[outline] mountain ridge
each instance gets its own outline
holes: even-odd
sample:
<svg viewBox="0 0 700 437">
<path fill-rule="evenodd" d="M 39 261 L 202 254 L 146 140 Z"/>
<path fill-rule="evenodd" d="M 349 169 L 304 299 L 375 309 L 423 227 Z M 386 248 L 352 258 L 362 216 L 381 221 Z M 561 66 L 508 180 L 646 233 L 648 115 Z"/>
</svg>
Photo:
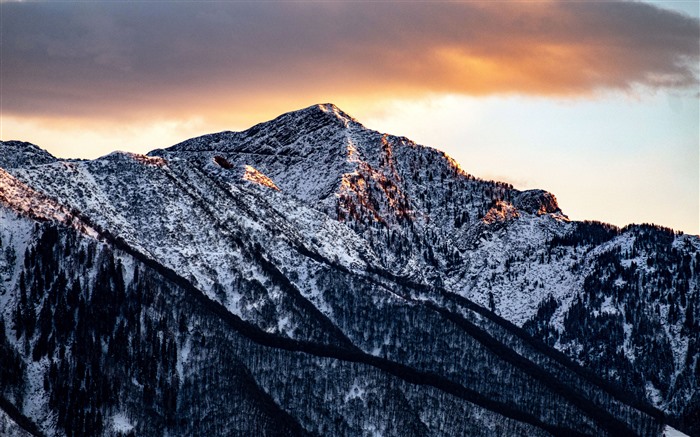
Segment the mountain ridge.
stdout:
<svg viewBox="0 0 700 437">
<path fill-rule="evenodd" d="M 142 155 L 120 152 L 90 161 L 21 159 L 39 153 L 32 146 L 13 143 L 0 182 L 0 193 L 15 192 L 16 210 L 30 220 L 59 221 L 106 246 L 144 256 L 181 278 L 219 308 L 211 314 L 229 314 L 283 341 L 356 348 L 371 363 L 397 363 L 479 393 L 482 388 L 447 370 L 464 366 L 444 353 L 460 344 L 474 356 L 484 354 L 517 374 L 518 383 L 547 400 L 559 380 L 575 381 L 563 389 L 565 404 L 591 418 L 605 429 L 609 420 L 629 423 L 629 414 L 614 411 L 646 411 L 652 422 L 665 420 L 642 404 L 650 402 L 686 431 L 700 432 L 698 306 L 700 239 L 653 226 L 614 227 L 595 222 L 572 222 L 561 211 L 553 194 L 540 190 L 519 191 L 507 184 L 473 178 L 443 153 L 398 137 L 371 131 L 333 105 L 324 104 L 292 112 L 244 131 L 206 135 Z M 17 253 L 0 260 L 0 272 L 14 270 L 7 280 L 4 317 L 11 322 L 20 300 L 18 270 L 10 260 L 22 258 L 24 237 L 11 225 L 0 235 Z M 627 394 L 618 400 L 584 405 L 573 399 L 605 388 L 544 351 L 551 347 Z M 438 331 L 445 338 L 440 349 L 406 343 L 401 337 L 428 339 Z M 44 205 L 56 205 L 50 214 L 22 206 L 34 191 Z M 488 402 L 513 402 L 497 377 Z M 425 321 L 421 329 L 389 315 L 389 310 Z M 532 416 L 547 426 L 560 426 L 542 411 Z M 247 365 L 259 382 L 267 380 L 256 363 Z M 530 346 L 518 329 L 543 343 Z M 273 397 L 272 403 L 294 410 L 288 402 Z M 350 422 L 361 416 L 343 409 Z M 415 356 L 431 356 L 429 362 L 416 361 Z M 173 347 L 181 350 L 186 334 Z M 502 316 L 512 327 L 499 324 Z M 448 334 L 458 325 L 460 334 Z M 609 392 L 604 399 L 619 399 Z"/>
</svg>

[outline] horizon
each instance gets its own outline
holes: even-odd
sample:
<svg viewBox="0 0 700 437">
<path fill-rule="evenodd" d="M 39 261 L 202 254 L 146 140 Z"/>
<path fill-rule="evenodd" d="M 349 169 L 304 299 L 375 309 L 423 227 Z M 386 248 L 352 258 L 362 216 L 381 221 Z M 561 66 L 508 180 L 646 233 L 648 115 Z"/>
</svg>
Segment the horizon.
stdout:
<svg viewBox="0 0 700 437">
<path fill-rule="evenodd" d="M 510 183 L 520 190 L 539 188 L 555 194 L 564 213 L 574 220 L 597 220 L 621 227 L 633 223 L 652 223 L 696 235 L 700 234 L 700 162 L 699 13 L 697 2 L 553 2 L 510 3 L 501 9 L 482 2 L 430 2 L 430 15 L 423 4 L 410 3 L 391 8 L 387 3 L 311 2 L 274 2 L 269 4 L 192 2 L 174 4 L 114 2 L 0 2 L 2 41 L 0 139 L 28 141 L 60 158 L 94 159 L 116 150 L 139 153 L 168 147 L 193 137 L 226 130 L 239 131 L 279 115 L 323 102 L 332 102 L 370 129 L 404 137 L 452 156 L 466 172 L 480 178 Z"/>
<path fill-rule="evenodd" d="M 155 148 L 142 153 L 133 152 L 126 150 L 115 149 L 103 155 L 93 158 L 72 157 L 68 156 L 63 157 L 52 154 L 56 158 L 68 160 L 94 160 L 101 159 L 115 153 L 135 153 L 145 155 L 156 150 L 169 148 L 191 139 L 203 136 L 225 132 L 244 132 L 260 124 L 272 121 L 277 118 L 288 113 L 292 113 L 301 111 L 315 107 L 319 107 L 325 105 L 331 105 L 337 108 L 361 124 L 367 129 L 376 131 L 376 129 L 372 129 L 366 126 L 358 119 L 331 102 L 323 102 L 285 112 L 268 120 L 265 120 L 240 130 L 234 131 L 227 131 L 211 132 L 184 139 L 181 141 L 162 148 Z M 650 222 L 639 222 L 629 223 L 622 225 L 606 222 L 594 219 L 580 219 L 582 220 L 571 219 L 574 221 L 588 221 L 601 222 L 615 226 L 620 229 L 630 226 L 637 225 L 654 225 L 669 228 L 662 224 Z M 485 178 L 481 177 L 470 172 L 466 169 L 462 168 L 468 174 L 475 177 L 480 180 L 511 183 L 506 180 Z M 525 191 L 529 189 L 543 189 L 540 187 L 522 188 L 514 185 L 513 188 L 519 191 Z M 415 143 L 420 146 L 442 151 L 441 149 L 423 144 Z M 52 153 L 40 145 L 29 142 L 31 144 L 49 153 Z M 449 153 L 445 152 L 448 157 L 455 159 Z M 0 140 L 3 141 L 23 141 L 21 140 Z M 671 228 L 675 231 L 687 232 L 677 229 Z M 562 209 L 566 216 L 567 211 Z M 377 131 L 381 133 L 388 134 L 386 132 Z M 392 134 L 388 133 L 389 135 L 400 136 Z M 556 193 L 552 193 L 556 197 Z"/>
</svg>

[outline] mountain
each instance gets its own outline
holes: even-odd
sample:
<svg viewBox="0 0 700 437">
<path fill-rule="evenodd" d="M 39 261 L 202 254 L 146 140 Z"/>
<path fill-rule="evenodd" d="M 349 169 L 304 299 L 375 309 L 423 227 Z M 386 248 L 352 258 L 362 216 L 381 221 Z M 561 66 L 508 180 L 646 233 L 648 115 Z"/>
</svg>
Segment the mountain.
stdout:
<svg viewBox="0 0 700 437">
<path fill-rule="evenodd" d="M 0 155 L 0 168 L 12 168 L 52 163 L 58 160 L 49 153 L 35 145 L 26 142 L 18 141 L 6 141 L 2 143 L 2 155 Z"/>
<path fill-rule="evenodd" d="M 215 165 L 217 156 L 232 165 L 249 165 L 268 175 L 278 188 L 350 227 L 369 242 L 386 270 L 415 282 L 442 288 L 483 305 L 594 371 L 609 378 L 672 414 L 700 419 L 698 325 L 698 274 L 700 270 L 699 239 L 656 226 L 644 225 L 622 229 L 596 222 L 569 222 L 551 193 L 540 190 L 519 191 L 507 184 L 480 180 L 467 174 L 443 152 L 417 145 L 405 138 L 386 135 L 368 129 L 333 105 L 320 105 L 284 115 L 243 132 L 225 132 L 192 139 L 151 155 L 197 162 L 200 166 Z"/>
<path fill-rule="evenodd" d="M 332 104 L 292 112 L 244 131 L 206 135 L 145 155 L 117 152 L 92 161 L 62 161 L 25 142 L 0 143 L 0 363 L 0 425 L 37 435 L 659 435 L 668 421 L 692 435 L 700 433 L 699 293 L 700 239 L 648 224 L 620 229 L 602 223 L 569 221 L 552 194 L 541 190 L 519 191 L 507 184 L 474 178 L 442 152 L 367 129 Z"/>
</svg>

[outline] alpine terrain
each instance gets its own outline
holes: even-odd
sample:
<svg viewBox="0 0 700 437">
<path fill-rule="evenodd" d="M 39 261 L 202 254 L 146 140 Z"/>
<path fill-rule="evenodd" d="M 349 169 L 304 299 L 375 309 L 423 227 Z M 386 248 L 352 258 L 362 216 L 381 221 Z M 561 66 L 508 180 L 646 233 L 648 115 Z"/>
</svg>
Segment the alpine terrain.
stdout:
<svg viewBox="0 0 700 437">
<path fill-rule="evenodd" d="M 475 178 L 442 152 L 399 137 L 370 130 L 332 104 L 322 104 L 286 114 L 243 131 L 205 135 L 147 155 L 117 152 L 92 161 L 58 159 L 32 144 L 15 141 L 0 142 L 0 434 L 11 436 L 164 436 L 197 435 L 284 436 L 659 436 L 672 426 L 691 436 L 700 436 L 700 238 L 652 225 L 617 226 L 569 220 L 552 194 L 541 190 L 519 191 L 508 184 Z"/>
</svg>

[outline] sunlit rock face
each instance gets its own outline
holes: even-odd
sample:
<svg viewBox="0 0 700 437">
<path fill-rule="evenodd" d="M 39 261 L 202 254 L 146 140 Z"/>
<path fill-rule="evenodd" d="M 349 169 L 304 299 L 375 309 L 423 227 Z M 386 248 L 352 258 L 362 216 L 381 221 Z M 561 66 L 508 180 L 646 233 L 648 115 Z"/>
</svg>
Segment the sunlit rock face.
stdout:
<svg viewBox="0 0 700 437">
<path fill-rule="evenodd" d="M 515 196 L 514 203 L 516 207 L 531 214 L 537 214 L 537 215 L 558 213 L 562 212 L 559 207 L 555 196 L 547 191 L 541 190 L 528 190 L 522 192 Z"/>
<path fill-rule="evenodd" d="M 245 165 L 243 174 L 242 179 L 256 184 L 265 187 L 273 189 L 279 191 L 279 189 L 273 181 L 268 177 L 253 167 L 249 165 Z"/>
<path fill-rule="evenodd" d="M 92 161 L 61 161 L 26 143 L 3 143 L 5 169 L 0 171 L 0 373 L 0 428 L 54 435 L 570 435 L 659 435 L 665 419 L 692 434 L 698 431 L 700 239 L 646 224 L 622 229 L 600 223 L 568 221 L 552 194 L 542 190 L 519 191 L 510 185 L 471 177 L 445 154 L 404 138 L 371 131 L 333 105 L 323 104 L 286 114 L 247 130 L 206 135 L 145 155 L 117 152 Z"/>
<path fill-rule="evenodd" d="M 518 218 L 521 215 L 518 211 L 511 203 L 499 200 L 495 202 L 493 207 L 489 210 L 483 218 L 483 222 L 487 224 L 501 223 Z"/>
</svg>

